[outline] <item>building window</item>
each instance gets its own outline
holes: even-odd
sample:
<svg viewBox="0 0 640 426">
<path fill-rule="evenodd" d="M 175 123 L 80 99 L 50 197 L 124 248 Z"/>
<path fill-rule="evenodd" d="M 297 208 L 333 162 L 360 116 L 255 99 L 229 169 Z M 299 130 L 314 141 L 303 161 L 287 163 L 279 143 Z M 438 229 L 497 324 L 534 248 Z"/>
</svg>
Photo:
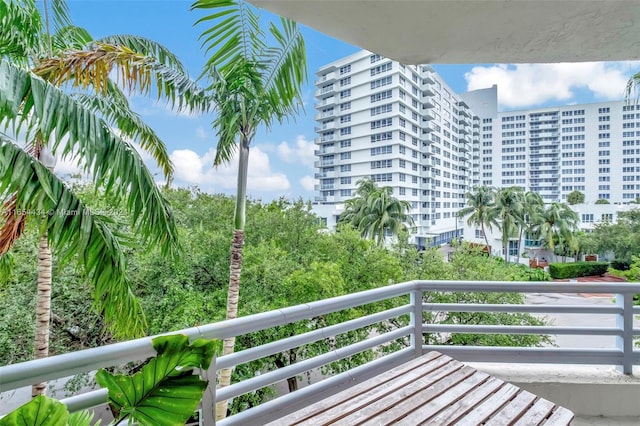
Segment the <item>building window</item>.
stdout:
<svg viewBox="0 0 640 426">
<path fill-rule="evenodd" d="M 351 64 L 350 64 L 340 67 L 339 71 L 340 75 L 342 75 L 350 72 L 351 70 Z"/>
<path fill-rule="evenodd" d="M 392 69 L 392 65 L 391 61 L 386 63 L 382 64 L 375 67 L 370 70 L 370 76 L 374 76 L 381 73 L 389 71 Z"/>
<path fill-rule="evenodd" d="M 341 100 L 343 98 L 350 97 L 351 95 L 351 89 L 347 89 L 340 92 L 340 96 Z"/>
<path fill-rule="evenodd" d="M 340 154 L 340 159 L 343 160 L 351 159 L 351 152 L 345 152 Z"/>
</svg>

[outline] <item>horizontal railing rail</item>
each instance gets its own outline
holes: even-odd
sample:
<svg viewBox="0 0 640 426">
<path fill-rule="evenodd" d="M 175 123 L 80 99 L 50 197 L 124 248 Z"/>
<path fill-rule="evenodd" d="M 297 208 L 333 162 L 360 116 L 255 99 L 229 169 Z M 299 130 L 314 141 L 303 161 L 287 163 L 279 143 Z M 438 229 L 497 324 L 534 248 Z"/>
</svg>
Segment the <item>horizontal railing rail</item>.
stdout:
<svg viewBox="0 0 640 426">
<path fill-rule="evenodd" d="M 430 350 L 437 350 L 464 361 L 584 364 L 603 364 L 615 366 L 625 373 L 630 373 L 633 365 L 640 364 L 640 353 L 634 351 L 633 338 L 640 334 L 640 329 L 633 329 L 633 316 L 640 313 L 640 307 L 633 306 L 633 295 L 640 293 L 640 284 L 493 282 L 447 281 L 413 281 L 361 292 L 178 331 L 192 338 L 222 339 L 233 336 L 237 337 L 275 327 L 320 317 L 324 315 L 398 298 L 394 304 L 358 318 L 319 328 L 218 358 L 215 363 L 215 369 L 229 368 L 350 332 L 383 323 L 389 325 L 388 331 L 369 332 L 365 339 L 340 348 L 335 347 L 321 354 L 272 371 L 264 371 L 251 378 L 216 391 L 215 400 L 219 401 L 239 396 L 371 349 L 378 358 L 368 364 L 362 365 L 226 419 L 220 424 L 251 424 L 251 418 L 263 420 L 292 409 L 308 400 L 345 386 Z M 139 339 L 22 363 L 0 367 L 0 392 L 33 384 L 145 359 L 154 354 L 151 337 Z M 425 336 L 438 333 L 468 333 L 603 336 L 613 336 L 616 340 L 615 347 L 605 349 L 597 348 L 572 349 L 551 347 L 483 347 L 426 344 Z M 429 303 L 429 294 L 435 292 L 594 293 L 615 294 L 611 306 L 579 305 L 535 305 L 459 303 Z M 464 324 L 437 323 L 438 312 L 487 312 L 549 314 L 593 314 L 593 324 L 578 327 Z M 105 403 L 106 391 L 98 390 L 63 400 L 72 411 Z M 389 354 L 380 349 L 390 342 L 404 340 L 409 346 Z M 616 317 L 616 326 L 603 326 L 599 319 L 604 315 Z M 401 317 L 406 318 L 392 326 L 390 322 Z M 432 317 L 437 319 L 433 324 L 425 319 Z"/>
</svg>

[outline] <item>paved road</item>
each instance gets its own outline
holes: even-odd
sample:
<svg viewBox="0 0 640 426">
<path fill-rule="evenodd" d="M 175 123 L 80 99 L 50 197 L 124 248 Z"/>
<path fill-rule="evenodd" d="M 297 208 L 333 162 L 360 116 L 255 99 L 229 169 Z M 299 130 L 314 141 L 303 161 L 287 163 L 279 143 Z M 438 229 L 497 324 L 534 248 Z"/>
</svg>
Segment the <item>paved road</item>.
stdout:
<svg viewBox="0 0 640 426">
<path fill-rule="evenodd" d="M 591 296 L 587 297 L 573 294 L 542 294 L 538 293 L 526 296 L 527 303 L 532 304 L 559 305 L 588 305 L 593 304 L 607 306 L 613 304 L 613 296 Z M 611 315 L 567 314 L 556 314 L 554 315 L 539 315 L 550 320 L 552 325 L 561 326 L 586 326 L 609 327 L 615 326 L 615 317 Z M 564 348 L 611 348 L 615 347 L 615 337 L 609 336 L 571 336 L 561 335 L 556 337 L 556 346 Z M 636 327 L 640 325 L 640 321 L 636 318 L 634 321 Z"/>
</svg>

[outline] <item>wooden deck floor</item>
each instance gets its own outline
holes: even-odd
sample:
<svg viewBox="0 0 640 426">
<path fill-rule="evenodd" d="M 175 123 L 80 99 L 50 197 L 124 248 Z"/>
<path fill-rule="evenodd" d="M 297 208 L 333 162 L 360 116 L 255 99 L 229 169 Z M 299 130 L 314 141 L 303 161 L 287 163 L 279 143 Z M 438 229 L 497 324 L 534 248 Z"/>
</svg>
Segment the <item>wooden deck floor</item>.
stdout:
<svg viewBox="0 0 640 426">
<path fill-rule="evenodd" d="M 346 426 L 365 425 L 369 426 L 378 425 L 466 425 L 470 426 L 485 425 L 569 425 L 574 417 L 573 412 L 497 378 L 490 376 L 438 352 L 430 352 L 425 355 L 282 418 L 268 424 L 272 426 L 293 425 L 336 425 Z"/>
</svg>

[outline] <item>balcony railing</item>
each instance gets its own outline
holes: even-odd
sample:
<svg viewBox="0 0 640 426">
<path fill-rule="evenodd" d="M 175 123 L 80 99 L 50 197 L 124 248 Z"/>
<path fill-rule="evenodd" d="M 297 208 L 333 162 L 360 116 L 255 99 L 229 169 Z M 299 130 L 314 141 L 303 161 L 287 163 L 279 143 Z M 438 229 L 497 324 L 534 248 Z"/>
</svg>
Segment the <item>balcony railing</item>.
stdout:
<svg viewBox="0 0 640 426">
<path fill-rule="evenodd" d="M 640 292 L 640 284 L 493 282 L 431 281 L 412 281 L 375 289 L 179 331 L 194 338 L 222 339 L 233 336 L 239 336 L 384 301 L 386 305 L 368 315 L 333 325 L 310 329 L 306 333 L 275 341 L 218 358 L 212 369 L 229 368 L 351 331 L 405 317 L 408 321 L 381 334 L 369 333 L 365 339 L 273 371 L 260 371 L 253 377 L 215 391 L 215 401 L 226 400 L 265 387 L 372 348 L 379 356 L 376 360 L 323 380 L 225 419 L 219 425 L 262 424 L 344 388 L 418 356 L 430 350 L 437 350 L 462 361 L 516 363 L 589 364 L 617 366 L 623 373 L 630 374 L 633 366 L 640 364 L 640 352 L 634 350 L 633 339 L 640 331 L 633 328 L 633 316 L 640 313 L 640 308 L 633 306 L 633 295 Z M 0 367 L 1 390 L 6 391 L 33 384 L 107 367 L 141 360 L 154 355 L 150 337 L 139 339 L 32 361 Z M 611 348 L 497 347 L 426 345 L 424 336 L 435 333 L 466 333 L 607 336 L 616 337 L 616 346 Z M 615 295 L 615 302 L 610 305 L 544 305 L 425 303 L 423 297 L 431 292 L 455 292 L 573 293 L 610 293 Z M 437 318 L 437 315 L 423 315 L 437 312 L 492 312 L 550 314 L 589 314 L 593 321 L 589 326 L 575 327 L 425 323 L 424 318 Z M 106 391 L 98 390 L 64 399 L 71 412 L 105 403 Z M 406 341 L 406 347 L 384 354 L 380 350 L 384 345 L 399 339 Z M 615 327 L 602 327 L 602 315 L 617 318 Z M 210 400 L 202 409 L 211 411 L 213 405 Z M 208 377 L 215 377 L 214 371 L 208 371 Z"/>
</svg>

